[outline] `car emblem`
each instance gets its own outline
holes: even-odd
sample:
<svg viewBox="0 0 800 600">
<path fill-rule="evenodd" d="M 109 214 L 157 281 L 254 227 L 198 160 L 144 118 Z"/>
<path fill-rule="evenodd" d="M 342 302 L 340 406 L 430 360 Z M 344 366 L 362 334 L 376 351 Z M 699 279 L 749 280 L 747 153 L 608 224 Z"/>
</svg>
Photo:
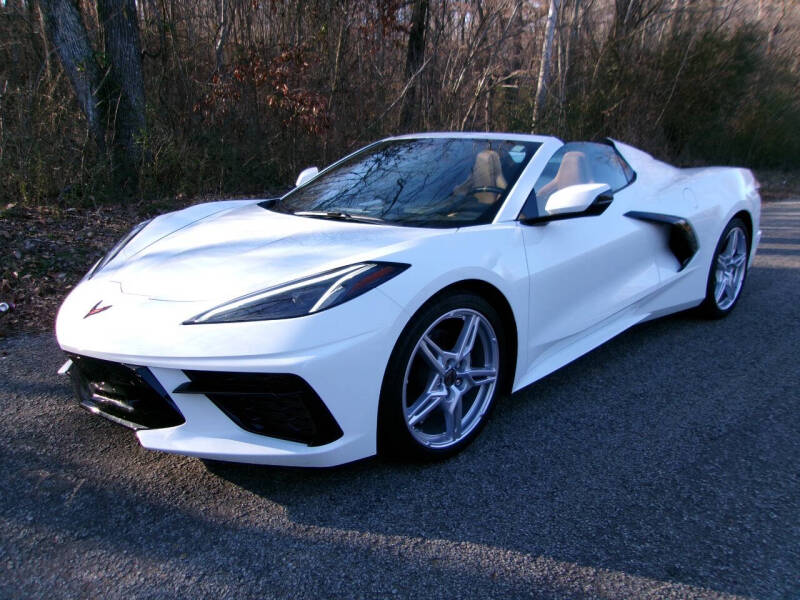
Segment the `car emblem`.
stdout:
<svg viewBox="0 0 800 600">
<path fill-rule="evenodd" d="M 96 303 L 87 313 L 84 317 L 84 319 L 102 312 L 112 307 L 112 305 L 101 306 L 102 300 Z"/>
</svg>

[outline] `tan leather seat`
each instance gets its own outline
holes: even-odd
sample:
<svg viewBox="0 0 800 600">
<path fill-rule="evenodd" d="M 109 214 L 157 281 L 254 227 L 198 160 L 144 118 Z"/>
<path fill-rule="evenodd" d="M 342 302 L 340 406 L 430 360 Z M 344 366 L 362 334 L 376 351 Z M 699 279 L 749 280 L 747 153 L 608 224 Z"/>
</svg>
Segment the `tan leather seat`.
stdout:
<svg viewBox="0 0 800 600">
<path fill-rule="evenodd" d="M 540 216 L 545 215 L 545 206 L 548 198 L 554 192 L 572 185 L 591 183 L 592 179 L 588 162 L 584 153 L 579 151 L 570 151 L 565 153 L 556 176 L 539 190 L 536 195 L 537 201 L 538 213 Z"/>
<path fill-rule="evenodd" d="M 455 188 L 454 193 L 460 195 L 466 194 L 474 189 L 484 187 L 493 187 L 505 190 L 507 186 L 507 182 L 504 176 L 498 153 L 493 150 L 483 150 L 476 155 L 471 175 L 466 181 Z M 473 195 L 480 203 L 489 205 L 494 203 L 500 195 L 494 192 L 478 192 Z"/>
</svg>

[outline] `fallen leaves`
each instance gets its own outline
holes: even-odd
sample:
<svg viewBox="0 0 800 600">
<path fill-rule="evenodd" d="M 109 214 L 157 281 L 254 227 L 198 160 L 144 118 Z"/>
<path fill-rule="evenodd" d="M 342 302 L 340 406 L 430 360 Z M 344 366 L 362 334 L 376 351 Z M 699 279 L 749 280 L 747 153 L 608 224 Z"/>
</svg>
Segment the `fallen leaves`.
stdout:
<svg viewBox="0 0 800 600">
<path fill-rule="evenodd" d="M 7 303 L 10 309 L 0 314 L 0 336 L 26 331 L 52 331 L 58 307 L 64 298 L 97 259 L 101 256 L 136 223 L 152 215 L 152 206 L 109 205 L 96 209 L 61 208 L 48 206 L 24 207 L 11 203 L 0 209 L 0 303 Z"/>
</svg>

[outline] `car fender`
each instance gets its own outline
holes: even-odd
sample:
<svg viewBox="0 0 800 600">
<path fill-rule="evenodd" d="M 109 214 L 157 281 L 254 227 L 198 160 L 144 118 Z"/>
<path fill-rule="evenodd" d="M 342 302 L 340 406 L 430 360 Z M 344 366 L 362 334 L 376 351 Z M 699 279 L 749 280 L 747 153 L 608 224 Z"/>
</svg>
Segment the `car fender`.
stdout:
<svg viewBox="0 0 800 600">
<path fill-rule="evenodd" d="M 398 338 L 414 316 L 429 300 L 447 288 L 466 281 L 479 281 L 492 286 L 502 294 L 511 308 L 516 327 L 516 339 L 523 339 L 527 332 L 529 295 L 528 269 L 519 222 L 458 229 L 454 235 L 429 238 L 428 243 L 409 249 L 398 255 L 385 258 L 413 265 L 405 272 L 378 288 L 402 308 L 392 329 Z M 517 373 L 523 372 L 525 364 L 524 348 L 519 347 L 515 359 Z M 422 260 L 432 254 L 441 257 L 438 261 Z"/>
</svg>

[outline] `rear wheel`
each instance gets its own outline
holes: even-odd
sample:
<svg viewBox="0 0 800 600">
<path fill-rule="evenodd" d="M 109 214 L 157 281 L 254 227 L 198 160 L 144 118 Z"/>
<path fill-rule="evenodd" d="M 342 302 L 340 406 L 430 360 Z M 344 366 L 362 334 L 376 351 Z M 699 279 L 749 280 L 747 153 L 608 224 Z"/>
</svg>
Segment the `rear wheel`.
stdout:
<svg viewBox="0 0 800 600">
<path fill-rule="evenodd" d="M 384 379 L 379 412 L 379 452 L 393 456 L 442 457 L 456 453 L 472 441 L 482 427 L 505 380 L 504 331 L 502 321 L 490 304 L 480 296 L 467 293 L 458 293 L 435 300 L 415 316 L 398 341 Z"/>
<path fill-rule="evenodd" d="M 746 278 L 750 244 L 747 227 L 741 219 L 734 217 L 726 227 L 721 236 L 716 248 L 712 261 L 708 279 L 706 297 L 701 307 L 706 316 L 713 318 L 721 318 L 730 313 L 738 300 Z"/>
</svg>

